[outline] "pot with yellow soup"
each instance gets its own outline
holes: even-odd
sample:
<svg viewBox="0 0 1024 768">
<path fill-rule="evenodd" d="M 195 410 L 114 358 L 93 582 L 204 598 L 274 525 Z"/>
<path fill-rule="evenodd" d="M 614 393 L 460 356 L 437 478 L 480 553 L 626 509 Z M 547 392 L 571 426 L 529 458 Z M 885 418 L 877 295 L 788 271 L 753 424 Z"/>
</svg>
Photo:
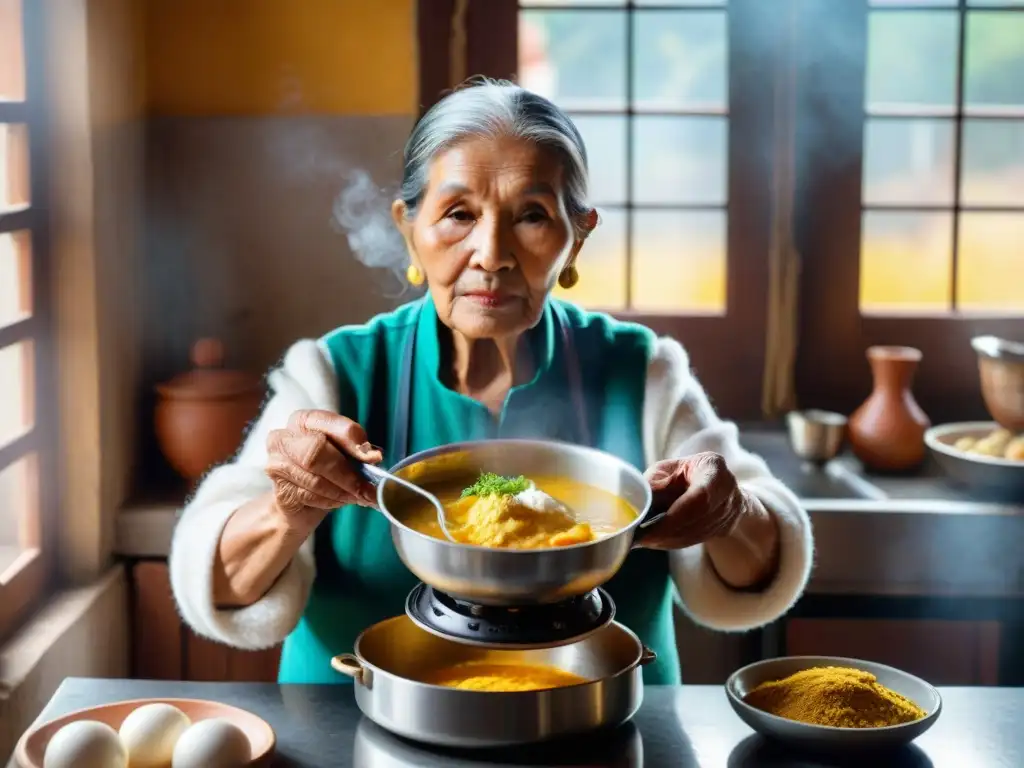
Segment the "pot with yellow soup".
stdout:
<svg viewBox="0 0 1024 768">
<path fill-rule="evenodd" d="M 619 725 L 631 719 L 639 708 L 643 698 L 642 667 L 656 658 L 626 626 L 613 622 L 577 642 L 556 647 L 527 650 L 503 650 L 470 646 L 424 631 L 406 616 L 398 616 L 371 626 L 356 639 L 353 653 L 334 657 L 332 668 L 353 678 L 357 705 L 367 718 L 399 736 L 441 746 L 458 747 L 489 747 L 532 743 Z"/>
<path fill-rule="evenodd" d="M 453 444 L 414 454 L 391 469 L 392 473 L 433 493 L 445 507 L 447 526 L 455 541 L 448 540 L 440 529 L 434 508 L 424 498 L 395 483 L 384 480 L 378 484 L 378 505 L 392 524 L 392 537 L 401 561 L 426 584 L 450 597 L 484 606 L 535 605 L 558 603 L 589 594 L 616 574 L 632 547 L 637 529 L 650 523 L 651 489 L 640 471 L 613 455 L 594 449 L 560 442 L 510 439 Z"/>
</svg>

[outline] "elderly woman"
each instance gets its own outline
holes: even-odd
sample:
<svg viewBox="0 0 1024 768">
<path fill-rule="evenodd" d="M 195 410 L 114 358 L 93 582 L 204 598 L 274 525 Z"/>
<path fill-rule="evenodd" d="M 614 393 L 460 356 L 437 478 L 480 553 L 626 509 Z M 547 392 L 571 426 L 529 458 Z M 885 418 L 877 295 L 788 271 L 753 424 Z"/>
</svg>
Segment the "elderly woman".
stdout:
<svg viewBox="0 0 1024 768">
<path fill-rule="evenodd" d="M 794 495 L 772 476 L 763 461 L 740 448 L 735 425 L 718 419 L 679 342 L 550 297 L 554 283 L 570 289 L 586 271 L 585 242 L 599 220 L 587 199 L 587 160 L 583 139 L 569 118 L 550 101 L 511 84 L 487 82 L 456 91 L 432 108 L 415 127 L 405 148 L 403 185 L 392 214 L 409 251 L 408 282 L 426 286 L 428 295 L 359 326 L 338 328 L 318 341 L 298 341 L 268 378 L 273 394 L 234 461 L 211 471 L 187 507 L 175 532 L 170 560 L 172 587 L 183 617 L 198 634 L 239 648 L 260 649 L 284 642 L 279 679 L 283 682 L 345 682 L 329 668 L 330 657 L 351 648 L 357 635 L 370 624 L 403 612 L 405 598 L 417 581 L 397 557 L 386 519 L 373 509 L 375 492 L 352 468 L 349 458 L 391 466 L 409 454 L 451 442 L 500 437 L 548 438 L 590 444 L 645 470 L 657 506 L 669 513 L 647 532 L 607 588 L 618 608 L 617 617 L 658 653 L 658 662 L 644 670 L 647 683 L 680 682 L 672 619 L 674 597 L 699 624 L 725 631 L 745 631 L 776 619 L 797 599 L 807 581 L 812 549 L 809 521 Z"/>
</svg>

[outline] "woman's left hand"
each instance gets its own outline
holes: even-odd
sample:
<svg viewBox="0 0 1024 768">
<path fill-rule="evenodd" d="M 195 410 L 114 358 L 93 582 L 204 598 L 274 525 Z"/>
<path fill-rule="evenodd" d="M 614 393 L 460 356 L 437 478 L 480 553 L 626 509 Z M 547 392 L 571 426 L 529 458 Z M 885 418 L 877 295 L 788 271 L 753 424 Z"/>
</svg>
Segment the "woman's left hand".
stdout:
<svg viewBox="0 0 1024 768">
<path fill-rule="evenodd" d="M 681 549 L 730 534 L 741 519 L 751 514 L 760 503 L 739 488 L 735 477 L 726 465 L 722 456 L 710 451 L 683 458 L 660 461 L 649 467 L 645 474 L 654 494 L 650 518 L 665 511 L 664 517 L 639 531 L 636 542 L 644 548 L 668 550 Z"/>
</svg>

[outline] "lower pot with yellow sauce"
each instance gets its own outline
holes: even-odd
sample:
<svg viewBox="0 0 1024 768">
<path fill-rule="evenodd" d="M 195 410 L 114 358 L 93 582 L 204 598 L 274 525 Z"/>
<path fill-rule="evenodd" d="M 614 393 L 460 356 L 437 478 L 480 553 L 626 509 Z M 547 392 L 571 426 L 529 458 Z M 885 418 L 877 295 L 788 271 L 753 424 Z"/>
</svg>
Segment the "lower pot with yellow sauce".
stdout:
<svg viewBox="0 0 1024 768">
<path fill-rule="evenodd" d="M 531 743 L 615 726 L 630 720 L 643 702 L 642 667 L 656 658 L 628 628 L 614 622 L 577 642 L 552 648 L 525 650 L 493 650 L 461 644 L 426 632 L 403 614 L 372 626 L 357 638 L 353 652 L 332 659 L 334 669 L 353 678 L 357 705 L 365 716 L 382 727 L 406 738 L 444 746 L 488 747 Z"/>
</svg>

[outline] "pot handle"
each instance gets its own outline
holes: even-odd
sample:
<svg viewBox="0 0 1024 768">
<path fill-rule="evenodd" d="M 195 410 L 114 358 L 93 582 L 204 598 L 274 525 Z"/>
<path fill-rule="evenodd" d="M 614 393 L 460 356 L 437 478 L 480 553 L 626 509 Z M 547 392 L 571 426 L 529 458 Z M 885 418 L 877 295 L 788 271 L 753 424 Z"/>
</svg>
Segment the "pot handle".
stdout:
<svg viewBox="0 0 1024 768">
<path fill-rule="evenodd" d="M 644 533 L 649 529 L 658 523 L 669 513 L 666 510 L 650 516 L 643 520 L 635 529 L 633 535 L 633 540 L 631 546 L 632 549 L 641 548 L 643 545 L 642 541 Z"/>
<path fill-rule="evenodd" d="M 646 666 L 653 663 L 657 660 L 657 653 L 646 646 L 643 645 L 638 666 Z"/>
<path fill-rule="evenodd" d="M 334 670 L 351 678 L 358 683 L 363 683 L 365 670 L 360 661 L 354 654 L 342 654 L 332 658 L 330 664 Z"/>
</svg>

